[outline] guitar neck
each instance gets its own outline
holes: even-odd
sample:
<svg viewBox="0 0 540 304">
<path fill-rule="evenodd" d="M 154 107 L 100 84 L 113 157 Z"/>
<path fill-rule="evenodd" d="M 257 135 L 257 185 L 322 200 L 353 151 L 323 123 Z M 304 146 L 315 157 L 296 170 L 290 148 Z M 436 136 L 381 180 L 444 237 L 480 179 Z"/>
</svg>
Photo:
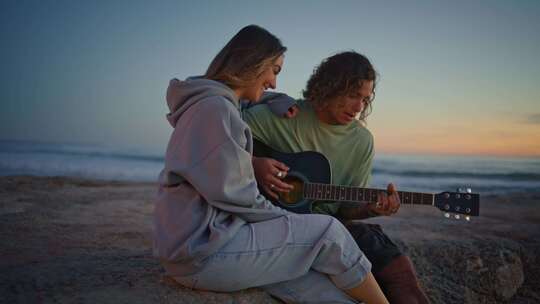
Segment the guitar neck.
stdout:
<svg viewBox="0 0 540 304">
<path fill-rule="evenodd" d="M 364 202 L 373 203 L 377 202 L 378 193 L 386 193 L 386 190 L 379 189 L 355 187 L 316 183 L 304 183 L 304 198 L 323 201 L 348 202 Z M 434 205 L 435 194 L 414 192 L 398 191 L 399 198 L 402 204 L 419 205 Z"/>
</svg>

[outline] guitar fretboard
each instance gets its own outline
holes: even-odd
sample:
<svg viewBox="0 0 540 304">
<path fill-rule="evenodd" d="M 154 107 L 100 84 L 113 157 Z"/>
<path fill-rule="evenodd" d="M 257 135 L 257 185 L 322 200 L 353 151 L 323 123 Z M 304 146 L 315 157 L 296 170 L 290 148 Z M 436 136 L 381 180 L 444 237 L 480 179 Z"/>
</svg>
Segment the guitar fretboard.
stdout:
<svg viewBox="0 0 540 304">
<path fill-rule="evenodd" d="M 304 198 L 315 200 L 349 202 L 368 202 L 372 203 L 377 202 L 378 193 L 382 192 L 386 193 L 386 190 L 378 189 L 343 186 L 315 183 L 305 183 L 303 191 Z M 403 204 L 434 205 L 434 194 L 402 191 L 398 191 L 401 203 Z"/>
</svg>

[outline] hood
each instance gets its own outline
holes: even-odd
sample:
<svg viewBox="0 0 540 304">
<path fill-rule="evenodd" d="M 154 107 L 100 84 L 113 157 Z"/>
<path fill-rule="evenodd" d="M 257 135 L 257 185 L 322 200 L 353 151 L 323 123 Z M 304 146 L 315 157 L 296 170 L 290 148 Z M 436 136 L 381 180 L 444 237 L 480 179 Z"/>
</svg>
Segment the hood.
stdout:
<svg viewBox="0 0 540 304">
<path fill-rule="evenodd" d="M 170 112 L 167 115 L 167 119 L 172 126 L 175 127 L 178 120 L 181 115 L 194 104 L 208 97 L 221 96 L 229 100 L 239 109 L 239 104 L 238 99 L 233 91 L 227 86 L 219 82 L 199 77 L 191 77 L 183 81 L 176 79 L 172 79 L 169 83 L 166 95 L 167 104 Z"/>
</svg>

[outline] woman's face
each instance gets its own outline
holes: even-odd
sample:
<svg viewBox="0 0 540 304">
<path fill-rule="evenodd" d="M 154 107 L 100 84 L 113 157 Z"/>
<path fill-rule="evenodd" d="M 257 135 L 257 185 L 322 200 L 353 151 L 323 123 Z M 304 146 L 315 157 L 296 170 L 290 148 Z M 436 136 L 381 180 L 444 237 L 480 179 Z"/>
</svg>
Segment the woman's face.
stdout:
<svg viewBox="0 0 540 304">
<path fill-rule="evenodd" d="M 242 98 L 255 102 L 260 99 L 264 91 L 270 88 L 275 90 L 277 76 L 280 72 L 282 68 L 284 60 L 284 55 L 282 55 L 277 58 L 268 66 L 264 70 L 254 81 L 253 85 L 247 87 L 243 93 Z"/>
<path fill-rule="evenodd" d="M 338 97 L 333 100 L 324 108 L 317 111 L 318 118 L 325 123 L 335 125 L 346 125 L 352 122 L 361 113 L 368 102 L 370 102 L 373 91 L 373 81 L 364 81 L 362 85 L 358 91 L 348 95 Z"/>
</svg>

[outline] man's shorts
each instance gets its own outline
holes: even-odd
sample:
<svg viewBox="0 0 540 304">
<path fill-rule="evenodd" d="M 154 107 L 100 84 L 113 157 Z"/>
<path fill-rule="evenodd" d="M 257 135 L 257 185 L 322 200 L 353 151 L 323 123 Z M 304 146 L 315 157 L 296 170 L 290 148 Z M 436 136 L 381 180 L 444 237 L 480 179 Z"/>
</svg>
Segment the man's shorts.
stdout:
<svg viewBox="0 0 540 304">
<path fill-rule="evenodd" d="M 390 239 L 381 229 L 380 225 L 363 223 L 359 222 L 352 223 L 348 223 L 346 227 L 356 241 L 357 244 L 367 257 L 372 264 L 372 271 L 374 274 L 380 271 L 394 259 L 402 255 L 402 253 L 396 244 L 390 240 Z"/>
</svg>

